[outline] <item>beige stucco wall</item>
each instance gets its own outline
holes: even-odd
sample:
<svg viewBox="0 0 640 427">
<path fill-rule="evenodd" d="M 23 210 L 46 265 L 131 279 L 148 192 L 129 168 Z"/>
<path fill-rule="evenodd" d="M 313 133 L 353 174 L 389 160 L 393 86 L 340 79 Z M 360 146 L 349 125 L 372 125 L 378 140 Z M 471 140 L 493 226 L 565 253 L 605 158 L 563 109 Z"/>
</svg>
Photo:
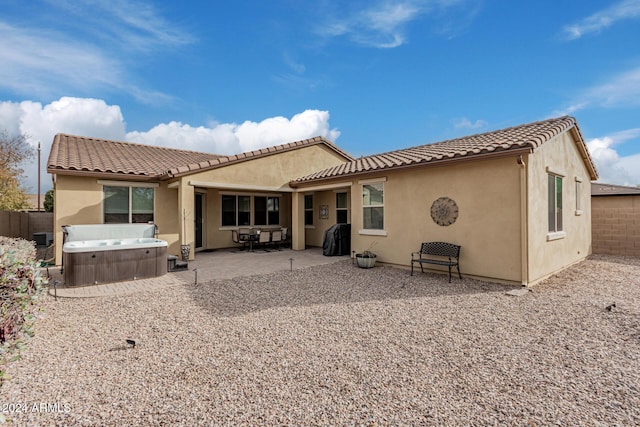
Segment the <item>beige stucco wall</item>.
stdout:
<svg viewBox="0 0 640 427">
<path fill-rule="evenodd" d="M 54 213 L 54 238 L 56 246 L 56 264 L 60 265 L 62 261 L 62 243 L 63 239 L 62 226 L 67 225 L 90 224 L 103 224 L 103 190 L 96 177 L 82 177 L 62 175 L 58 175 L 55 182 Z M 167 183 L 163 182 L 155 190 L 155 222 L 158 226 L 160 232 L 159 237 L 166 240 L 170 243 L 169 251 L 179 252 L 178 233 L 178 219 L 175 213 L 178 209 L 177 190 L 167 189 Z"/>
<path fill-rule="evenodd" d="M 212 170 L 194 174 L 169 181 L 159 181 L 155 193 L 155 222 L 159 228 L 159 237 L 169 242 L 168 253 L 179 255 L 181 242 L 189 243 L 194 249 L 194 199 L 196 191 L 206 194 L 205 231 L 205 248 L 219 248 L 233 246 L 230 229 L 221 227 L 220 193 L 225 192 L 259 195 L 274 194 L 282 196 L 280 210 L 281 226 L 291 226 L 291 195 L 285 192 L 257 190 L 253 187 L 268 187 L 273 188 L 286 187 L 292 179 L 341 163 L 345 160 L 341 155 L 322 145 L 314 145 L 246 161 Z M 103 191 L 96 177 L 57 175 L 55 186 L 55 215 L 54 226 L 56 245 L 56 263 L 61 264 L 62 248 L 62 225 L 73 224 L 99 224 L 103 222 L 102 205 Z M 191 181 L 214 183 L 232 184 L 240 187 L 247 186 L 249 190 L 221 190 L 214 188 L 196 188 Z"/>
<path fill-rule="evenodd" d="M 346 160 L 339 154 L 323 145 L 313 145 L 294 150 L 254 159 L 220 168 L 190 175 L 182 178 L 184 183 L 206 183 L 214 187 L 218 184 L 231 184 L 238 187 L 237 189 L 196 187 L 197 191 L 206 194 L 206 206 L 205 223 L 206 237 L 205 248 L 222 248 L 234 246 L 231 230 L 237 227 L 221 227 L 221 210 L 220 203 L 222 194 L 238 194 L 258 196 L 270 195 L 281 196 L 280 215 L 280 225 L 289 229 L 289 233 L 296 233 L 292 226 L 291 211 L 292 196 L 289 192 L 288 183 L 295 178 L 342 163 Z M 188 214 L 188 221 L 193 222 L 193 217 Z M 190 239 L 193 248 L 193 235 Z M 281 187 L 285 191 L 277 191 Z M 193 208 L 189 214 L 193 216 Z"/>
<path fill-rule="evenodd" d="M 521 278 L 520 169 L 515 157 L 498 159 L 452 164 L 446 166 L 415 168 L 381 174 L 378 178 L 386 178 L 384 185 L 384 226 L 387 236 L 374 236 L 361 234 L 362 224 L 362 185 L 356 179 L 351 191 L 352 249 L 360 252 L 369 248 L 378 255 L 378 260 L 382 262 L 410 266 L 410 252 L 419 250 L 421 242 L 442 241 L 461 245 L 461 274 L 519 282 Z M 430 211 L 432 203 L 437 199 L 445 196 L 451 198 L 458 204 L 459 216 L 455 223 L 448 226 L 437 225 L 431 218 Z"/>
<path fill-rule="evenodd" d="M 592 227 L 593 253 L 632 256 L 640 256 L 640 195 L 625 195 L 621 196 L 592 196 Z"/>
<path fill-rule="evenodd" d="M 564 133 L 545 144 L 532 155 L 528 157 L 528 246 L 529 257 L 528 272 L 528 283 L 532 284 L 588 256 L 591 252 L 591 232 L 590 177 L 579 151 L 570 133 Z M 548 224 L 548 171 L 563 175 L 563 218 L 565 237 L 549 241 Z M 581 180 L 581 194 L 576 194 L 576 179 Z M 580 197 L 581 212 L 576 211 L 576 197 Z"/>
</svg>

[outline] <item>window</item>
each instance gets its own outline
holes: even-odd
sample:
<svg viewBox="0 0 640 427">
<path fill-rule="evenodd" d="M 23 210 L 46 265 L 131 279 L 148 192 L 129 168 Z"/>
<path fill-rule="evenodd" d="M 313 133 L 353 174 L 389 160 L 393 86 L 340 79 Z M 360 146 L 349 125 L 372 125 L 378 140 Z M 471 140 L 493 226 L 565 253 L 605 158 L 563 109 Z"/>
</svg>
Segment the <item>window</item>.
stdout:
<svg viewBox="0 0 640 427">
<path fill-rule="evenodd" d="M 304 198 L 304 225 L 307 226 L 312 226 L 313 224 L 314 215 L 313 208 L 313 195 L 305 195 Z"/>
<path fill-rule="evenodd" d="M 250 204 L 251 200 L 250 196 L 222 195 L 221 203 L 222 209 L 222 226 L 250 225 L 250 221 L 251 209 Z"/>
<path fill-rule="evenodd" d="M 363 184 L 363 191 L 362 195 L 363 199 L 363 229 L 384 230 L 384 183 L 380 182 L 378 183 Z"/>
<path fill-rule="evenodd" d="M 261 225 L 277 225 L 280 223 L 279 210 L 280 197 L 272 196 L 228 195 L 221 195 L 221 210 L 222 208 L 221 223 L 222 226 L 238 226 Z M 252 216 L 251 201 L 253 197 L 253 225 L 251 221 Z"/>
<path fill-rule="evenodd" d="M 348 200 L 346 191 L 340 193 L 336 193 L 336 223 L 348 223 Z"/>
<path fill-rule="evenodd" d="M 581 179 L 577 178 L 575 180 L 575 194 L 576 200 L 575 211 L 575 215 L 582 215 L 581 194 L 582 196 L 582 183 Z"/>
<path fill-rule="evenodd" d="M 237 196 L 238 214 L 238 220 L 237 225 L 250 225 L 251 221 L 250 217 L 251 213 L 250 201 L 250 196 Z"/>
<path fill-rule="evenodd" d="M 552 233 L 563 231 L 562 197 L 562 177 L 552 174 L 548 174 L 548 218 L 549 224 L 548 231 Z"/>
<path fill-rule="evenodd" d="M 103 208 L 104 214 L 103 221 L 105 224 L 110 223 L 146 223 L 154 221 L 154 189 L 145 187 L 109 186 L 104 185 L 103 188 Z"/>
<path fill-rule="evenodd" d="M 221 205 L 222 207 L 222 226 L 237 226 L 236 217 L 236 196 L 222 195 Z"/>
</svg>

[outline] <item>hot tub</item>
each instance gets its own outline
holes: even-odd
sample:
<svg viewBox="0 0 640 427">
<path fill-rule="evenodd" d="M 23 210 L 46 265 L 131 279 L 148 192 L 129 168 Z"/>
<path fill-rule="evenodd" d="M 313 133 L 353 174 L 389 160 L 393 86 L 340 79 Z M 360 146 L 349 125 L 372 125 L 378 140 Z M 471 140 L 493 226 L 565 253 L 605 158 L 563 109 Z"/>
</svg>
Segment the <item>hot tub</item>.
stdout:
<svg viewBox="0 0 640 427">
<path fill-rule="evenodd" d="M 153 237 L 149 237 L 149 226 L 142 227 L 138 224 L 124 224 L 116 227 L 103 225 L 89 225 L 69 226 L 65 227 L 66 238 L 63 247 L 63 260 L 64 278 L 66 286 L 77 286 L 124 281 L 155 277 L 167 274 L 167 242 Z M 105 236 L 131 236 L 133 237 L 99 238 Z M 151 236 L 154 232 L 154 226 L 151 224 Z"/>
</svg>

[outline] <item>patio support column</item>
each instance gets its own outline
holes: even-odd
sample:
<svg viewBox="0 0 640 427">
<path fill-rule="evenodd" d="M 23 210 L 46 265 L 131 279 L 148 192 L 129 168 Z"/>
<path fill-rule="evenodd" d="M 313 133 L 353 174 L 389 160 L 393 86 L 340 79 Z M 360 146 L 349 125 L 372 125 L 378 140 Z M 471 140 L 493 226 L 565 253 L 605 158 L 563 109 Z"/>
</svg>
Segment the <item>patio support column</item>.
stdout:
<svg viewBox="0 0 640 427">
<path fill-rule="evenodd" d="M 298 192 L 297 191 L 292 193 L 292 231 L 291 235 L 292 241 L 292 250 L 305 250 L 305 238 L 304 215 L 304 193 Z"/>
<path fill-rule="evenodd" d="M 178 189 L 178 207 L 180 245 L 189 244 L 191 248 L 189 257 L 190 261 L 195 259 L 194 222 L 195 193 L 195 189 L 193 186 L 189 185 L 187 179 L 181 179 Z"/>
</svg>

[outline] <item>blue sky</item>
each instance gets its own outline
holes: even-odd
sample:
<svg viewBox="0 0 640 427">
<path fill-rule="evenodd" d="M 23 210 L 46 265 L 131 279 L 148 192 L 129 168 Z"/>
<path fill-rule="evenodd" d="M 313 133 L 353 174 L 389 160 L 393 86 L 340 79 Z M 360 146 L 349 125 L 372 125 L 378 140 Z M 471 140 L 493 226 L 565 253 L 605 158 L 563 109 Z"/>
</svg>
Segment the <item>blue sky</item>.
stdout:
<svg viewBox="0 0 640 427">
<path fill-rule="evenodd" d="M 31 145 L 41 141 L 44 165 L 54 134 L 60 132 L 226 154 L 323 135 L 353 155 L 367 155 L 501 128 L 566 114 L 576 117 L 604 182 L 632 185 L 640 184 L 640 1 L 550 1 L 523 2 L 480 0 L 379 0 L 357 1 L 323 0 L 311 3 L 291 0 L 238 2 L 86 0 L 14 1 L 0 0 L 0 128 L 28 135 Z M 36 190 L 37 168 L 34 163 L 25 165 L 26 187 Z M 51 186 L 49 178 L 43 179 L 43 191 Z"/>
</svg>

